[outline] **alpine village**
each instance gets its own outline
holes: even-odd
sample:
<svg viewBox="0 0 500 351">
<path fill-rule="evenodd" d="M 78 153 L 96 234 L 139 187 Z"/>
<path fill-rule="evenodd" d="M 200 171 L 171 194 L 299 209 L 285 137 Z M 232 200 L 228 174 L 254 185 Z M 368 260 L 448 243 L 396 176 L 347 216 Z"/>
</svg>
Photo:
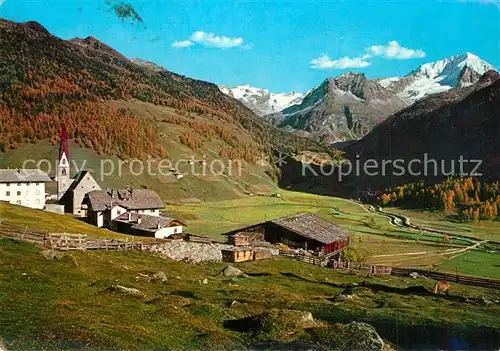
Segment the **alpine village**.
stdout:
<svg viewBox="0 0 500 351">
<path fill-rule="evenodd" d="M 500 75 L 493 64 L 468 51 L 430 60 L 421 50 L 405 48 L 397 42 L 366 48 L 364 56 L 334 60 L 325 55 L 311 61 L 310 70 L 332 69 L 306 93 L 275 93 L 248 85 L 230 86 L 187 77 L 149 61 L 126 57 L 143 51 L 126 49 L 119 34 L 115 39 L 126 55 L 111 47 L 113 40 L 100 41 L 94 37 L 66 39 L 80 31 L 12 16 L 15 0 L 0 1 L 0 33 L 0 351 L 27 350 L 500 350 Z M 208 59 L 203 53 L 249 55 L 258 48 L 258 41 L 244 45 L 243 40 L 197 31 L 184 41 L 173 41 L 167 64 L 192 49 L 192 66 Z M 108 1 L 95 13 L 113 19 L 116 28 L 131 28 L 138 33 L 153 31 L 153 24 L 145 21 L 150 5 Z M 392 69 L 399 77 L 374 73 L 378 61 L 394 58 L 411 65 L 410 57 L 419 62 L 411 70 Z M 499 7 L 486 1 L 443 5 L 495 10 Z M 156 57 L 150 51 L 156 40 L 144 44 L 144 57 Z M 219 65 L 221 80 L 233 66 Z M 233 8 L 231 3 L 209 5 Z M 319 6 L 338 6 L 327 1 Z M 90 11 L 83 4 L 79 13 Z M 297 72 L 297 80 L 308 74 Z"/>
</svg>

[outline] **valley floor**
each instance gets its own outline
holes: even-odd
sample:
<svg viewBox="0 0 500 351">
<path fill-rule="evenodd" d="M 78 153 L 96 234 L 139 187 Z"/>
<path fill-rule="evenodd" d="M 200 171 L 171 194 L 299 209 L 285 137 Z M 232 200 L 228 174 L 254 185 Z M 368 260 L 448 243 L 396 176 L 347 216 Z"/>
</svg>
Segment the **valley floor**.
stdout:
<svg viewBox="0 0 500 351">
<path fill-rule="evenodd" d="M 452 272 L 464 273 L 500 279 L 500 271 L 498 267 L 499 253 L 493 253 L 488 251 L 499 251 L 499 245 L 494 242 L 500 241 L 500 223 L 484 222 L 477 224 L 469 224 L 457 223 L 446 217 L 437 213 L 426 213 L 390 208 L 395 213 L 408 216 L 413 223 L 426 227 L 445 231 L 458 235 L 446 241 L 441 235 L 393 225 L 388 218 L 368 210 L 367 206 L 346 199 L 280 190 L 280 198 L 268 196 L 255 196 L 232 200 L 198 203 L 194 204 L 178 203 L 167 205 L 167 212 L 187 223 L 189 232 L 211 236 L 219 240 L 224 239 L 220 234 L 234 229 L 299 212 L 312 212 L 351 231 L 354 235 L 351 246 L 366 254 L 368 263 L 397 266 L 426 268 Z M 489 240 L 495 243 L 480 246 L 475 250 L 467 251 L 462 253 L 456 252 L 482 240 Z"/>
</svg>

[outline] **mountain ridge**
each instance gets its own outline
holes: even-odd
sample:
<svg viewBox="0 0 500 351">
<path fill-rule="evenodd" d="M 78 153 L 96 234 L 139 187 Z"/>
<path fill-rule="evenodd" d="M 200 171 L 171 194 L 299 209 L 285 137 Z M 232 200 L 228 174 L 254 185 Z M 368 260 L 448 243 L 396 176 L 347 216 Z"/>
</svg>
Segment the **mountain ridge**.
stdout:
<svg viewBox="0 0 500 351">
<path fill-rule="evenodd" d="M 376 125 L 392 114 L 428 96 L 455 88 L 466 87 L 475 83 L 485 72 L 494 68 L 493 66 L 472 53 L 467 52 L 443 59 L 422 64 L 405 76 L 373 79 L 369 79 L 362 73 L 357 73 L 348 72 L 338 76 L 326 78 L 322 83 L 304 95 L 301 99 L 286 107 L 281 111 L 261 116 L 267 121 L 297 135 L 308 137 L 326 144 L 332 144 L 359 139 L 365 135 Z M 225 93 L 241 101 L 248 107 L 256 104 L 243 97 L 225 90 Z M 248 90 L 256 89 L 248 86 L 242 86 Z M 270 94 L 266 89 L 260 89 Z"/>
</svg>

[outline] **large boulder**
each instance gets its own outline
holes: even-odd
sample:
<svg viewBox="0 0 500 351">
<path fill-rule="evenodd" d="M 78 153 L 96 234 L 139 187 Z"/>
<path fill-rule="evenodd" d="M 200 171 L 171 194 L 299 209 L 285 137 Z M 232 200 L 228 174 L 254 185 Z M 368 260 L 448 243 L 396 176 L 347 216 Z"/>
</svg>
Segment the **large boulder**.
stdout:
<svg viewBox="0 0 500 351">
<path fill-rule="evenodd" d="M 338 350 L 375 351 L 380 351 L 388 349 L 374 327 L 368 324 L 360 322 L 352 322 L 347 324 L 332 324 L 317 328 L 309 329 L 309 336 L 306 340 L 315 344 L 323 346 L 322 348 Z"/>
<path fill-rule="evenodd" d="M 243 275 L 245 273 L 240 270 L 232 266 L 228 265 L 222 270 L 222 274 L 226 277 L 239 277 Z"/>
<path fill-rule="evenodd" d="M 352 322 L 341 327 L 343 338 L 337 342 L 337 346 L 344 350 L 352 350 L 381 351 L 384 346 L 384 342 L 373 326 L 362 322 Z"/>
<path fill-rule="evenodd" d="M 266 349 L 283 349 L 284 343 L 293 343 L 293 345 L 316 345 L 320 348 L 311 347 L 300 348 L 296 349 L 325 349 L 367 351 L 382 351 L 385 346 L 383 341 L 373 326 L 359 322 L 352 322 L 348 324 L 329 324 L 315 320 L 309 311 L 291 310 L 272 308 L 261 314 L 235 320 L 228 320 L 224 321 L 224 327 L 231 330 L 241 332 L 251 332 L 255 334 L 261 334 L 263 341 L 270 343 Z"/>
<path fill-rule="evenodd" d="M 273 308 L 262 314 L 235 320 L 227 320 L 224 324 L 226 328 L 237 331 L 244 332 L 260 332 L 277 341 L 292 341 L 300 337 L 300 336 L 305 329 L 317 327 L 321 324 L 315 321 L 311 313 L 306 311 L 277 309 Z"/>
</svg>

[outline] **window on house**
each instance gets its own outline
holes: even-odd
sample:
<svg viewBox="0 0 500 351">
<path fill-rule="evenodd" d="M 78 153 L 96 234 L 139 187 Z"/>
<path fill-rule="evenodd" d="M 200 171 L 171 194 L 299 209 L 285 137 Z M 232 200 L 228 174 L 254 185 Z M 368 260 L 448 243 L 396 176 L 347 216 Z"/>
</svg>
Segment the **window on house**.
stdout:
<svg viewBox="0 0 500 351">
<path fill-rule="evenodd" d="M 10 183 L 6 183 L 6 186 L 9 187 L 10 187 Z"/>
<path fill-rule="evenodd" d="M 40 204 L 40 199 L 36 199 L 35 203 L 38 205 Z"/>
<path fill-rule="evenodd" d="M 36 195 L 39 196 L 40 194 L 40 190 L 36 190 Z"/>
<path fill-rule="evenodd" d="M 21 196 L 21 191 L 17 191 L 17 196 Z"/>
<path fill-rule="evenodd" d="M 6 196 L 10 196 L 10 191 L 6 191 Z"/>
<path fill-rule="evenodd" d="M 17 186 L 21 186 L 23 184 L 21 183 L 17 183 Z"/>
<path fill-rule="evenodd" d="M 35 183 L 36 186 L 39 186 L 40 183 L 36 182 L 38 183 Z"/>
<path fill-rule="evenodd" d="M 65 176 L 67 175 L 67 172 L 65 168 L 63 168 L 62 171 L 62 175 Z"/>
</svg>

